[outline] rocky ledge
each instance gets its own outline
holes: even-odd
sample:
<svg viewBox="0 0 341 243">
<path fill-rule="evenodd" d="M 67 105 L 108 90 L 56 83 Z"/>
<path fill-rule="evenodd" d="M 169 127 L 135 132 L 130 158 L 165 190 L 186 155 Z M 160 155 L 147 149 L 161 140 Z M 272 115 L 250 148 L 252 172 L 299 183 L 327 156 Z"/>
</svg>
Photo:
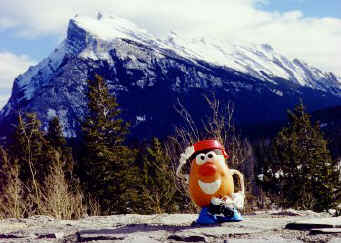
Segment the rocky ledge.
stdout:
<svg viewBox="0 0 341 243">
<path fill-rule="evenodd" d="M 191 214 L 135 215 L 137 214 L 105 216 L 96 216 L 88 217 L 77 220 L 58 220 L 48 216 L 35 216 L 23 219 L 4 219 L 0 221 L 0 242 L 11 242 L 15 243 L 30 242 L 99 242 L 103 243 L 116 242 L 151 242 L 221 242 L 236 243 L 289 242 L 293 243 L 300 242 L 328 242 L 332 243 L 341 242 L 341 217 L 332 217 L 327 214 L 319 214 L 309 211 L 284 210 L 286 211 L 264 211 L 244 216 L 245 220 L 241 222 L 223 223 L 218 225 L 200 226 L 192 224 L 198 215 Z"/>
</svg>

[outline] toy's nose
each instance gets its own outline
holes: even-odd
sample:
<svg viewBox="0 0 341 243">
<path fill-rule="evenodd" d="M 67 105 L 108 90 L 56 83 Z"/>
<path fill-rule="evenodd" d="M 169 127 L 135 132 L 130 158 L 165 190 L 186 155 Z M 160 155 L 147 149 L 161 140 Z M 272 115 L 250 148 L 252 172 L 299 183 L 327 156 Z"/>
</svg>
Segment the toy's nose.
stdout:
<svg viewBox="0 0 341 243">
<path fill-rule="evenodd" d="M 211 176 L 215 174 L 217 170 L 217 168 L 214 163 L 209 162 L 207 162 L 205 163 L 199 167 L 199 174 L 202 176 Z"/>
</svg>

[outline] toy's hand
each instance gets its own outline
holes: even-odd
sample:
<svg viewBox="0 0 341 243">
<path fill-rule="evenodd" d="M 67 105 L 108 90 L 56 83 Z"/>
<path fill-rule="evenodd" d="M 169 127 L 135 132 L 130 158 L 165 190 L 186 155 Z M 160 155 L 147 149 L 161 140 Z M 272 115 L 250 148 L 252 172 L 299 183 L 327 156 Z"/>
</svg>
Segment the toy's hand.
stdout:
<svg viewBox="0 0 341 243">
<path fill-rule="evenodd" d="M 233 208 L 234 206 L 234 202 L 232 198 L 228 196 L 225 196 L 224 199 L 224 205 L 229 206 L 227 207 Z"/>
<path fill-rule="evenodd" d="M 244 193 L 240 192 L 236 193 L 232 193 L 232 198 L 228 196 L 224 197 L 224 204 L 227 206 L 239 209 L 243 209 L 244 207 L 244 201 L 245 197 Z"/>
<path fill-rule="evenodd" d="M 194 148 L 194 146 L 190 146 L 186 148 L 185 153 L 184 153 L 187 159 L 189 159 L 195 151 Z"/>
<path fill-rule="evenodd" d="M 213 197 L 211 200 L 211 202 L 208 208 L 209 213 L 211 214 L 218 215 L 222 214 L 223 215 L 226 217 L 232 217 L 234 213 L 233 206 L 231 205 L 227 205 L 225 200 L 219 198 Z"/>
<path fill-rule="evenodd" d="M 184 165 L 186 163 L 187 159 L 185 154 L 183 153 L 181 153 L 179 161 L 180 164 Z"/>
<path fill-rule="evenodd" d="M 211 200 L 211 204 L 216 205 L 220 205 L 225 203 L 226 202 L 222 199 L 216 197 L 212 197 Z"/>
<path fill-rule="evenodd" d="M 190 146 L 186 148 L 184 153 L 181 153 L 179 162 L 181 163 L 179 164 L 185 164 L 186 162 L 195 151 L 194 152 L 194 147 L 192 146 Z"/>
<path fill-rule="evenodd" d="M 181 178 L 184 178 L 186 183 L 188 184 L 189 182 L 189 176 L 187 175 L 182 175 L 181 172 L 181 168 L 185 165 L 187 161 L 194 152 L 194 147 L 192 146 L 190 146 L 186 148 L 185 152 L 180 154 L 179 165 L 176 172 L 176 175 Z"/>
<path fill-rule="evenodd" d="M 232 193 L 232 198 L 234 206 L 238 209 L 243 209 L 244 207 L 245 194 L 241 192 L 237 192 L 239 193 Z"/>
</svg>

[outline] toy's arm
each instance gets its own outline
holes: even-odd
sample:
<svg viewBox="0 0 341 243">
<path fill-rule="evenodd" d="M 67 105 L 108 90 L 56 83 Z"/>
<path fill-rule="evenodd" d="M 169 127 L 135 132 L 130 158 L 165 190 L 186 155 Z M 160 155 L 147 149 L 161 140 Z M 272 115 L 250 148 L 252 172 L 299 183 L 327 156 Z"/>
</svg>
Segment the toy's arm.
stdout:
<svg viewBox="0 0 341 243">
<path fill-rule="evenodd" d="M 235 170 L 231 169 L 230 171 L 232 175 L 234 174 L 238 175 L 240 181 L 241 187 L 241 191 L 236 193 L 232 193 L 232 198 L 227 196 L 227 197 L 224 198 L 226 204 L 231 205 L 236 208 L 239 209 L 243 209 L 244 207 L 245 195 L 245 191 L 244 176 L 237 170 Z"/>
<path fill-rule="evenodd" d="M 192 146 L 188 146 L 190 147 L 187 147 L 184 153 L 181 153 L 179 161 L 179 165 L 176 171 L 176 175 L 180 178 L 185 179 L 186 183 L 190 182 L 189 181 L 189 175 L 185 174 L 185 175 L 181 173 L 182 166 L 183 167 L 186 163 L 187 161 L 194 152 L 194 147 Z"/>
</svg>

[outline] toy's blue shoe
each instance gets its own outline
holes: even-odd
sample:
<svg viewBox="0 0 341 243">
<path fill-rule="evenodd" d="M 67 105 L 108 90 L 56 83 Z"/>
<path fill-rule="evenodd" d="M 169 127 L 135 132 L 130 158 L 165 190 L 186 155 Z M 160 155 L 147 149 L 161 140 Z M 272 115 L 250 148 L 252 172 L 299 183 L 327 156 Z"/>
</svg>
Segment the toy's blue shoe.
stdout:
<svg viewBox="0 0 341 243">
<path fill-rule="evenodd" d="M 237 209 L 234 208 L 233 210 L 234 212 L 233 216 L 229 217 L 219 216 L 215 217 L 217 218 L 217 222 L 238 222 L 243 220 L 243 218 L 240 213 L 239 213 Z"/>
<path fill-rule="evenodd" d="M 214 215 L 208 213 L 208 209 L 207 207 L 203 207 L 199 215 L 199 217 L 196 222 L 198 224 L 203 224 L 205 225 L 218 223 L 217 217 Z"/>
</svg>

